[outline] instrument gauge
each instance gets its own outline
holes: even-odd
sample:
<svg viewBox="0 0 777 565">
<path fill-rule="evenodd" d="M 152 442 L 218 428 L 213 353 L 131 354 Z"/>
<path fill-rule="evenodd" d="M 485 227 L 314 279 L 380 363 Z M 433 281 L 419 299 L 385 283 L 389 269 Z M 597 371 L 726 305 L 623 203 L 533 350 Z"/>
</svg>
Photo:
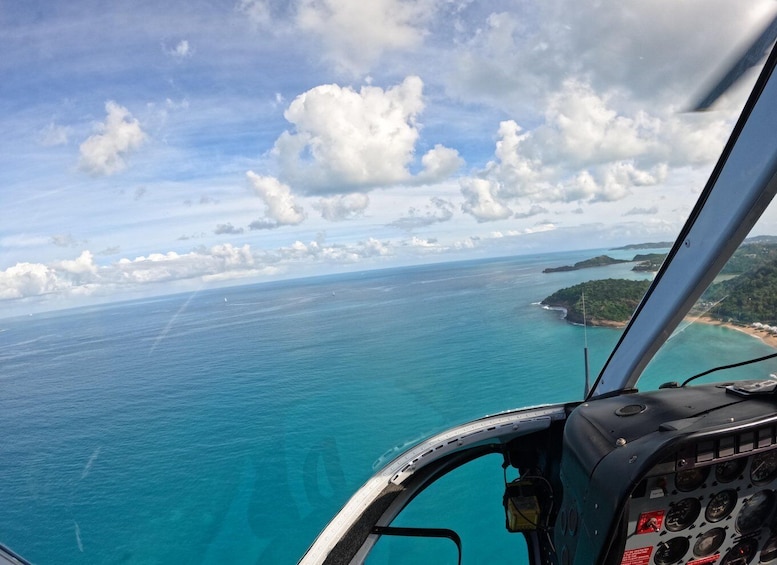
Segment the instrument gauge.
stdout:
<svg viewBox="0 0 777 565">
<path fill-rule="evenodd" d="M 756 485 L 763 485 L 773 480 L 777 475 L 777 450 L 770 451 L 758 454 L 753 457 L 751 465 L 750 476 L 752 483 Z"/>
<path fill-rule="evenodd" d="M 763 547 L 760 554 L 759 563 L 772 563 L 777 557 L 777 535 L 772 535 L 766 542 Z"/>
<path fill-rule="evenodd" d="M 713 523 L 721 520 L 730 515 L 737 503 L 737 494 L 735 490 L 731 489 L 727 489 L 717 493 L 713 496 L 707 506 L 705 513 L 706 520 Z"/>
<path fill-rule="evenodd" d="M 720 565 L 745 565 L 750 563 L 754 558 L 758 548 L 758 544 L 757 540 L 750 538 L 742 540 L 729 550 L 721 561 Z"/>
<path fill-rule="evenodd" d="M 775 495 L 773 491 L 767 489 L 759 492 L 744 501 L 735 523 L 736 529 L 740 534 L 748 534 L 756 531 L 766 524 L 766 521 L 774 506 L 775 499 Z"/>
<path fill-rule="evenodd" d="M 704 557 L 712 554 L 720 548 L 726 538 L 726 532 L 724 528 L 718 527 L 705 532 L 701 537 L 700 536 L 694 546 L 693 551 L 694 555 L 698 557 Z"/>
<path fill-rule="evenodd" d="M 684 492 L 692 491 L 702 485 L 708 476 L 710 469 L 708 466 L 703 468 L 695 468 L 681 471 L 675 474 L 675 485 L 678 490 Z"/>
<path fill-rule="evenodd" d="M 734 480 L 740 476 L 744 470 L 747 462 L 746 457 L 722 462 L 717 464 L 715 468 L 715 479 L 720 483 L 728 483 Z"/>
<path fill-rule="evenodd" d="M 657 545 L 654 560 L 655 565 L 669 565 L 678 561 L 685 555 L 690 545 L 688 539 L 684 537 L 675 537 L 665 542 L 661 542 Z"/>
<path fill-rule="evenodd" d="M 689 497 L 681 500 L 675 503 L 671 504 L 665 519 L 665 525 L 667 531 L 674 532 L 682 530 L 692 525 L 699 515 L 701 510 L 701 502 L 696 498 Z"/>
</svg>

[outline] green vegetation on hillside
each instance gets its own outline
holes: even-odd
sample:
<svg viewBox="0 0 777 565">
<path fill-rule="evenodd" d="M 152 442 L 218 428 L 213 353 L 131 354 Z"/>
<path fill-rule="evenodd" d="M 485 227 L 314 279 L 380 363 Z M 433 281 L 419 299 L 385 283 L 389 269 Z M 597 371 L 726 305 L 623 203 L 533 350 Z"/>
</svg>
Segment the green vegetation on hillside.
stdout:
<svg viewBox="0 0 777 565">
<path fill-rule="evenodd" d="M 721 320 L 744 324 L 758 322 L 769 325 L 777 325 L 777 246 L 774 236 L 760 236 L 748 240 L 734 253 L 720 273 L 734 277 L 711 285 L 702 297 L 697 314 L 704 313 Z"/>
<path fill-rule="evenodd" d="M 729 320 L 744 324 L 759 322 L 770 325 L 777 325 L 777 258 L 773 258 L 749 271 L 734 278 L 712 285 L 703 296 L 703 305 L 709 306 L 717 302 L 709 311 L 709 315 L 724 320 Z"/>
<path fill-rule="evenodd" d="M 741 274 L 753 271 L 761 266 L 777 260 L 777 244 L 747 243 L 737 249 L 721 271 L 721 274 Z"/>
<path fill-rule="evenodd" d="M 761 323 L 777 327 L 777 242 L 773 236 L 763 236 L 747 240 L 732 256 L 721 272 L 729 277 L 708 287 L 695 309 L 695 315 L 705 314 L 718 319 L 743 324 Z M 583 323 L 583 311 L 582 296 L 585 292 L 586 323 L 592 325 L 619 325 L 628 321 L 651 282 L 616 279 L 590 281 L 557 291 L 543 300 L 541 304 L 552 307 L 560 307 L 567 310 L 567 320 L 574 323 Z M 634 261 L 638 263 L 633 270 L 656 271 L 665 258 L 665 253 L 635 255 Z M 574 267 L 546 269 L 545 272 L 568 270 L 621 262 L 605 255 L 577 263 Z"/>
<path fill-rule="evenodd" d="M 585 323 L 591 325 L 608 325 L 626 323 L 633 313 L 650 284 L 650 281 L 637 281 L 621 279 L 606 279 L 604 280 L 595 280 L 559 290 L 543 300 L 541 304 L 546 306 L 566 308 L 567 314 L 566 319 L 573 323 L 583 323 L 583 305 L 582 298 L 584 292 L 585 298 Z"/>
</svg>

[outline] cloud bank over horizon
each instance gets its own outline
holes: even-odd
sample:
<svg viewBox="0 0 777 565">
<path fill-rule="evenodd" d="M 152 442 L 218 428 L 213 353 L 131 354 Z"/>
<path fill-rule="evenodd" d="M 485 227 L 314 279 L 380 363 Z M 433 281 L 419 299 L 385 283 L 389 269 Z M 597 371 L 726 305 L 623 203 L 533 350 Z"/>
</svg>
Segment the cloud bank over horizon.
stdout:
<svg viewBox="0 0 777 565">
<path fill-rule="evenodd" d="M 695 115 L 682 111 L 709 80 L 776 11 L 771 1 L 759 0 L 748 5 L 724 0 L 601 6 L 554 0 L 533 7 L 507 0 L 485 3 L 432 0 L 294 0 L 290 3 L 256 0 L 183 9 L 178 0 L 163 6 L 117 6 L 95 12 L 89 0 L 77 0 L 68 11 L 39 14 L 26 6 L 15 6 L 0 25 L 8 103 L 15 109 L 0 118 L 6 135 L 0 142 L 4 220 L 0 235 L 0 300 L 27 304 L 39 297 L 77 297 L 163 291 L 185 281 L 218 284 L 435 260 L 518 253 L 675 237 L 730 133 L 755 75 L 751 73 L 708 112 Z M 177 32 L 171 36 L 165 23 L 175 19 Z"/>
</svg>

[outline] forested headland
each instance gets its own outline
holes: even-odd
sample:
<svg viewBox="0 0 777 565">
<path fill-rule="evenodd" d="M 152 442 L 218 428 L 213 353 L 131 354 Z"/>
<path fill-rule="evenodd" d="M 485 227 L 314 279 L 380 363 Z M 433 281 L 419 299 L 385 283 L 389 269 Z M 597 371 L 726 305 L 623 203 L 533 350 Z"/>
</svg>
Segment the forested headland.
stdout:
<svg viewBox="0 0 777 565">
<path fill-rule="evenodd" d="M 559 290 L 543 300 L 541 304 L 545 306 L 566 309 L 566 318 L 569 322 L 581 324 L 600 325 L 620 326 L 628 321 L 650 284 L 647 280 L 638 281 L 622 279 L 605 279 L 590 281 Z"/>
<path fill-rule="evenodd" d="M 747 240 L 734 254 L 722 270 L 718 281 L 712 284 L 702 296 L 691 314 L 695 316 L 703 315 L 723 322 L 744 326 L 756 323 L 777 327 L 777 241 L 771 235 Z M 543 300 L 541 304 L 550 307 L 564 308 L 567 312 L 567 321 L 583 324 L 583 295 L 585 302 L 585 323 L 589 325 L 623 326 L 629 320 L 651 282 L 620 279 L 603 279 L 590 281 L 559 290 Z M 657 270 L 666 254 L 648 254 L 634 257 L 645 268 L 636 270 Z"/>
<path fill-rule="evenodd" d="M 700 305 L 700 310 L 706 310 L 707 315 L 725 321 L 742 324 L 751 324 L 755 322 L 771 325 L 777 325 L 777 258 L 773 258 L 767 262 L 733 278 L 712 285 L 702 298 Z"/>
</svg>

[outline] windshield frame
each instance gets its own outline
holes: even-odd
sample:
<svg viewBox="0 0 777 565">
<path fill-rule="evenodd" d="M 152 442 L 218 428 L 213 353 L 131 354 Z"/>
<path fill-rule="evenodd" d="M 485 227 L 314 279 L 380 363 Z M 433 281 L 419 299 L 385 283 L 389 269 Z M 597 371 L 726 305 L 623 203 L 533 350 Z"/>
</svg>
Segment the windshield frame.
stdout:
<svg viewBox="0 0 777 565">
<path fill-rule="evenodd" d="M 777 129 L 777 79 L 772 80 L 777 62 L 777 48 L 773 48 L 738 121 L 700 197 L 658 273 L 599 375 L 587 398 L 613 394 L 634 387 L 645 368 L 754 226 L 777 192 L 777 137 L 773 134 Z"/>
</svg>

